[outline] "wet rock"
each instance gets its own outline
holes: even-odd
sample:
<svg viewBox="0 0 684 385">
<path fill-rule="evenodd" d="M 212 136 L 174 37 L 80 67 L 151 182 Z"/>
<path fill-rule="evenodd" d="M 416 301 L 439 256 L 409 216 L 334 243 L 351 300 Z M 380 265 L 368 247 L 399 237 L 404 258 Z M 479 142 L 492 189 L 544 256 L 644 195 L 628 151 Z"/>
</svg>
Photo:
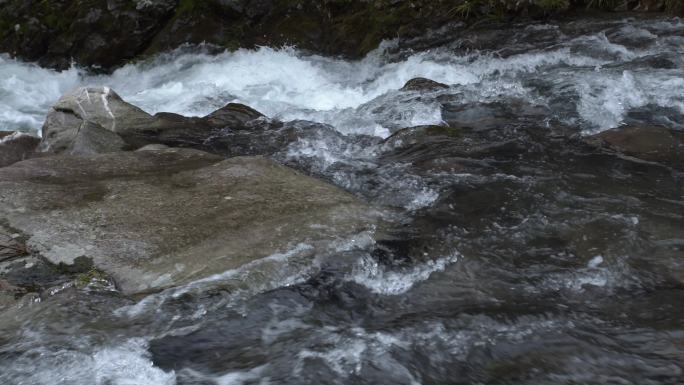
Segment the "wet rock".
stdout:
<svg viewBox="0 0 684 385">
<path fill-rule="evenodd" d="M 0 132 L 0 167 L 4 167 L 25 159 L 29 158 L 34 155 L 36 148 L 40 142 L 40 138 L 18 132 Z"/>
<path fill-rule="evenodd" d="M 31 292 L 39 292 L 63 283 L 69 281 L 74 273 L 69 272 L 68 269 L 63 269 L 49 263 L 35 256 L 26 256 L 3 262 L 0 268 L 0 278 L 14 286 L 21 289 L 22 293 Z"/>
<path fill-rule="evenodd" d="M 205 140 L 212 135 L 213 128 L 207 124 L 203 119 L 195 117 L 187 117 L 172 113 L 162 112 L 154 115 L 148 122 L 138 125 L 132 125 L 125 127 L 126 133 L 121 134 L 125 141 L 136 148 L 149 144 L 158 143 L 176 147 L 201 147 Z"/>
<path fill-rule="evenodd" d="M 229 157 L 249 155 L 265 155 L 270 156 L 287 150 L 289 145 L 298 141 L 317 141 L 327 139 L 333 140 L 342 136 L 338 131 L 328 125 L 308 121 L 298 120 L 285 123 L 263 119 L 251 122 L 249 129 L 223 129 L 213 137 L 207 140 L 204 148 L 208 151 Z"/>
<path fill-rule="evenodd" d="M 502 130 L 480 130 L 469 127 L 429 125 L 413 127 L 402 129 L 383 141 L 382 146 L 383 154 L 380 159 L 385 163 L 390 162 L 410 163 L 420 169 L 427 167 L 445 168 L 453 171 L 474 167 L 478 170 L 485 166 L 487 161 L 514 159 L 522 154 L 537 151 L 541 149 L 523 131 L 513 130 L 509 132 Z"/>
<path fill-rule="evenodd" d="M 217 128 L 246 129 L 247 127 L 246 123 L 264 117 L 264 115 L 250 107 L 240 104 L 234 103 L 230 103 L 225 106 L 204 117 L 204 120 L 210 125 Z"/>
<path fill-rule="evenodd" d="M 416 144 L 423 141 L 429 140 L 429 138 L 438 138 L 442 137 L 457 138 L 461 136 L 463 131 L 458 128 L 446 126 L 430 125 L 420 126 L 403 129 L 395 133 L 384 141 L 383 144 L 385 147 L 396 148 L 405 147 Z"/>
<path fill-rule="evenodd" d="M 506 103 L 496 102 L 476 102 L 464 104 L 450 100 L 448 95 L 442 99 L 442 116 L 444 121 L 453 126 L 466 126 L 478 130 L 488 130 L 529 123 L 538 124 L 546 119 L 550 114 L 548 108 L 531 104 L 525 100 L 515 99 L 508 100 Z"/>
<path fill-rule="evenodd" d="M 187 149 L 168 149 L 136 152 L 123 152 L 86 156 L 55 156 L 28 160 L 0 170 L 0 213 L 12 227 L 19 229 L 29 237 L 26 243 L 51 262 L 70 264 L 78 257 L 91 257 L 95 267 L 111 275 L 125 293 L 134 293 L 177 285 L 235 268 L 302 243 L 311 245 L 307 253 L 317 250 L 328 241 L 368 229 L 377 222 L 378 213 L 341 190 L 260 157 L 240 157 L 227 160 L 204 152 Z"/>
<path fill-rule="evenodd" d="M 612 129 L 591 136 L 585 139 L 586 142 L 594 146 L 605 148 L 644 160 L 662 163 L 678 168 L 684 168 L 684 133 L 675 130 L 660 126 L 647 126 L 630 126 Z"/>
<path fill-rule="evenodd" d="M 43 346 L 54 343 L 62 349 L 81 336 L 86 335 L 96 328 L 116 328 L 116 317 L 112 317 L 112 311 L 126 305 L 130 305 L 133 301 L 116 292 L 90 292 L 78 289 L 73 285 L 65 285 L 50 293 L 30 293 L 25 295 L 13 306 L 0 313 L 0 334 L 10 337 L 21 332 L 22 326 L 34 322 L 39 325 L 46 325 L 59 329 L 61 338 L 48 342 L 44 340 L 40 342 Z M 8 358 L 18 350 L 13 351 L 11 345 L 3 345 L 9 350 L 8 355 L 2 358 Z M 87 360 L 86 356 L 82 357 Z"/>
<path fill-rule="evenodd" d="M 141 147 L 135 151 L 149 151 L 164 150 L 170 148 L 169 146 L 161 144 L 152 144 Z"/>
<path fill-rule="evenodd" d="M 245 129 L 250 122 L 264 115 L 244 105 L 231 103 L 203 118 L 190 117 L 164 112 L 151 115 L 137 107 L 124 101 L 117 93 L 106 87 L 81 87 L 64 94 L 51 109 L 42 128 L 43 141 L 40 146 L 41 151 L 52 153 L 87 154 L 102 153 L 137 148 L 150 144 L 162 144 L 177 147 L 185 147 L 206 148 L 207 141 L 220 129 Z"/>
<path fill-rule="evenodd" d="M 408 81 L 400 90 L 403 91 L 418 91 L 423 92 L 436 91 L 442 89 L 446 89 L 450 87 L 445 84 L 441 83 L 425 78 L 418 77 L 420 78 L 414 78 Z"/>
</svg>

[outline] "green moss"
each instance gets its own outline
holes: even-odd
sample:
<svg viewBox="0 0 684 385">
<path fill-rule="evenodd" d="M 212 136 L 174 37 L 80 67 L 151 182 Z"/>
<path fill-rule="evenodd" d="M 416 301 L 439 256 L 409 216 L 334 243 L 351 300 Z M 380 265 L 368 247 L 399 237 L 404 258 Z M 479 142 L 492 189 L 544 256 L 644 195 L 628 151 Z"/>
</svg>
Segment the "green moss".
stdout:
<svg viewBox="0 0 684 385">
<path fill-rule="evenodd" d="M 109 277 L 104 273 L 96 269 L 92 269 L 88 271 L 77 275 L 74 281 L 75 286 L 80 289 L 86 288 L 91 285 L 96 285 L 109 282 Z"/>
</svg>

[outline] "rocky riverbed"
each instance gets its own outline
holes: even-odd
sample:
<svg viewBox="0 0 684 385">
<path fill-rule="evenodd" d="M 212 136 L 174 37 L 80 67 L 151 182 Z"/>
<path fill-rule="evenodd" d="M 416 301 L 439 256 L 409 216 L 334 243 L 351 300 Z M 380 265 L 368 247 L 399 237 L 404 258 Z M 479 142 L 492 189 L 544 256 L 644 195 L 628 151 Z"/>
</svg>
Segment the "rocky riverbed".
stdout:
<svg viewBox="0 0 684 385">
<path fill-rule="evenodd" d="M 18 384 L 682 384 L 684 370 L 684 21 L 676 18 L 636 16 L 500 25 L 457 33 L 447 29 L 385 43 L 358 61 L 314 55 L 292 48 L 261 48 L 219 53 L 185 47 L 101 75 L 75 67 L 59 72 L 0 55 L 0 182 L 0 383 Z"/>
</svg>

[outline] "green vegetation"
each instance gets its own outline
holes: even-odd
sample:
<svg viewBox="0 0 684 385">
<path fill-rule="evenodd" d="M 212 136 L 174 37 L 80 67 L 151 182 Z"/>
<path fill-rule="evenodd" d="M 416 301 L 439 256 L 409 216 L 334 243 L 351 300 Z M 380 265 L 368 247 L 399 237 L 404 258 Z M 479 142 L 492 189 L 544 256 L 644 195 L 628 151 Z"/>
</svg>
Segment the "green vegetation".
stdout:
<svg viewBox="0 0 684 385">
<path fill-rule="evenodd" d="M 76 288 L 83 289 L 93 285 L 98 286 L 104 285 L 105 286 L 109 284 L 109 276 L 102 272 L 96 269 L 92 269 L 88 271 L 77 275 L 74 281 Z"/>
<path fill-rule="evenodd" d="M 684 0 L 665 0 L 665 8 L 668 13 L 676 15 L 684 15 Z"/>
</svg>

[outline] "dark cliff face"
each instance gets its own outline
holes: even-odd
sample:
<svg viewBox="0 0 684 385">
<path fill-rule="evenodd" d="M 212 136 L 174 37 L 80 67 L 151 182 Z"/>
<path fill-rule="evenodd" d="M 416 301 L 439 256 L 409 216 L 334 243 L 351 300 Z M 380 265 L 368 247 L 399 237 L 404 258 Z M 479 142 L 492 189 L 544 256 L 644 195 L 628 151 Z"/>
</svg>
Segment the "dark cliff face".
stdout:
<svg viewBox="0 0 684 385">
<path fill-rule="evenodd" d="M 583 5 L 560 0 L 533 1 L 521 9 L 498 9 L 492 0 L 472 0 L 467 4 L 476 4 L 466 9 L 459 0 L 261 0 L 0 0 L 0 51 L 28 61 L 35 61 L 44 66 L 61 69 L 69 67 L 72 62 L 101 71 L 109 71 L 133 59 L 190 44 L 206 43 L 220 50 L 244 47 L 294 45 L 301 49 L 323 54 L 357 58 L 376 48 L 383 39 L 418 35 L 452 22 L 484 15 L 540 17 L 569 9 L 584 9 Z"/>
<path fill-rule="evenodd" d="M 128 0 L 5 0 L 0 6 L 0 51 L 7 52 L 24 60 L 37 61 L 42 65 L 57 68 L 66 68 L 73 61 L 81 65 L 110 69 L 140 54 L 173 14 L 176 4 L 175 0 L 166 0 L 154 1 L 152 5 L 143 7 L 141 2 Z"/>
<path fill-rule="evenodd" d="M 0 51 L 25 60 L 37 61 L 42 65 L 55 68 L 67 68 L 72 62 L 108 71 L 136 57 L 165 51 L 186 44 L 207 43 L 221 49 L 232 49 L 262 45 L 277 46 L 289 44 L 323 54 L 359 57 L 376 47 L 382 39 L 420 32 L 449 20 L 455 14 L 448 12 L 453 6 L 453 1 L 377 1 L 349 0 L 305 1 L 289 0 L 80 0 L 0 0 Z"/>
</svg>

